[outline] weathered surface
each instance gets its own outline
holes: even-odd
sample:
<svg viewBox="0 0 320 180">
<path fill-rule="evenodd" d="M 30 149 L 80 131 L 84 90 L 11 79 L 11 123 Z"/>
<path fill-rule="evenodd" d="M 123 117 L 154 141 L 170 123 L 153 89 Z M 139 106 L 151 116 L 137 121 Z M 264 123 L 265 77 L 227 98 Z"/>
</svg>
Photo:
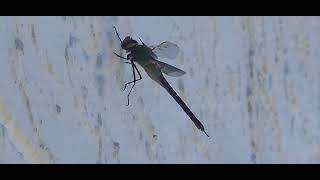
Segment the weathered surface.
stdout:
<svg viewBox="0 0 320 180">
<path fill-rule="evenodd" d="M 0 163 L 320 163 L 320 50 L 320 17 L 315 17 L 0 17 L 0 107 Z M 126 93 L 121 90 L 126 82 L 132 79 L 130 66 L 112 55 L 112 51 L 119 51 L 119 43 L 112 28 L 113 24 L 117 27 L 121 36 L 130 35 L 137 39 L 141 37 L 146 44 L 156 44 L 166 40 L 177 43 L 183 51 L 175 61 L 162 60 L 187 72 L 187 74 L 179 78 L 167 77 L 172 86 L 205 126 L 210 138 L 195 128 L 192 122 L 165 90 L 151 80 L 139 66 L 144 80 L 137 83 L 131 97 L 130 106 L 126 106 Z"/>
</svg>

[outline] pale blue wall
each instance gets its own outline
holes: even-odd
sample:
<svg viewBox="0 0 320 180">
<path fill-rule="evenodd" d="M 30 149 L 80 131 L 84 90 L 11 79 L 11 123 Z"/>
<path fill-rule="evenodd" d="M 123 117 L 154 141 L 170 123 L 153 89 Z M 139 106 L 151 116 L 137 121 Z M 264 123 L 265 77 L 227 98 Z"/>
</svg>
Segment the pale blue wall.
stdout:
<svg viewBox="0 0 320 180">
<path fill-rule="evenodd" d="M 320 17 L 315 17 L 0 17 L 0 163 L 320 163 L 320 50 Z M 130 107 L 125 106 L 127 93 L 121 90 L 126 82 L 131 80 L 131 68 L 112 54 L 112 50 L 119 52 L 119 43 L 112 28 L 113 24 L 117 27 L 121 36 L 130 35 L 135 38 L 141 37 L 146 44 L 156 44 L 168 40 L 178 44 L 182 51 L 176 60 L 162 60 L 184 70 L 188 73 L 180 78 L 166 77 L 172 86 L 205 126 L 212 138 L 207 138 L 202 132 L 196 129 L 188 117 L 164 89 L 151 80 L 138 65 L 144 79 L 137 83 L 131 97 Z"/>
</svg>

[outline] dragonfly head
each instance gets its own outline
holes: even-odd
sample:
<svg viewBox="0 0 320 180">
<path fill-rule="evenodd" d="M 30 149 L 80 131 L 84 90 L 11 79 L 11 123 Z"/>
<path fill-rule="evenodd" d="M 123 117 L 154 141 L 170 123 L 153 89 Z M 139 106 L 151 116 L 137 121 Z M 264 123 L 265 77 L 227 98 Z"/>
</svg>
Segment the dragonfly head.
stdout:
<svg viewBox="0 0 320 180">
<path fill-rule="evenodd" d="M 123 49 L 127 51 L 129 51 L 135 47 L 138 46 L 138 42 L 130 37 L 131 36 L 127 36 L 123 41 L 122 46 Z"/>
</svg>

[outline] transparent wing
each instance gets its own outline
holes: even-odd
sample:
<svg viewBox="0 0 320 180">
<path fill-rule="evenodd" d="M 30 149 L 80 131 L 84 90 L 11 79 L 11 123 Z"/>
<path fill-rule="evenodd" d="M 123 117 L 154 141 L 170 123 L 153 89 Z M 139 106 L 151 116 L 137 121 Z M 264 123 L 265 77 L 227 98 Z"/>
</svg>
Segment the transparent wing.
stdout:
<svg viewBox="0 0 320 180">
<path fill-rule="evenodd" d="M 163 62 L 157 60 L 153 60 L 158 66 L 161 70 L 162 72 L 169 76 L 178 77 L 184 75 L 185 73 L 187 73 L 182 70 L 170 65 Z"/>
<path fill-rule="evenodd" d="M 165 58 L 172 59 L 176 58 L 180 50 L 180 48 L 175 44 L 171 42 L 167 41 L 165 41 L 158 45 L 154 46 L 150 46 L 150 47 L 152 51 L 155 55 L 155 57 L 153 58 L 157 59 L 157 57 L 161 57 Z"/>
</svg>

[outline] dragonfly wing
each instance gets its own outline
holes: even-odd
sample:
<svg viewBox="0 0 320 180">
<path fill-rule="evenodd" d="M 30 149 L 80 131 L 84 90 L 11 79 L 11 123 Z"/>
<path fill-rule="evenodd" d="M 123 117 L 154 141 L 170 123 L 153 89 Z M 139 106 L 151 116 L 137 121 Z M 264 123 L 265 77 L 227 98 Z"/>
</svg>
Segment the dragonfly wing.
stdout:
<svg viewBox="0 0 320 180">
<path fill-rule="evenodd" d="M 158 59 L 158 57 L 155 53 L 151 51 L 151 55 L 152 59 Z"/>
<path fill-rule="evenodd" d="M 178 77 L 184 75 L 185 73 L 187 73 L 182 70 L 170 65 L 163 62 L 157 60 L 153 60 L 158 66 L 161 70 L 162 72 L 169 76 L 176 77 Z"/>
<path fill-rule="evenodd" d="M 155 55 L 156 53 L 156 56 L 165 58 L 172 59 L 176 58 L 180 50 L 180 48 L 175 44 L 171 42 L 167 41 L 165 41 L 158 45 L 154 46 L 150 46 L 150 47 Z"/>
</svg>

